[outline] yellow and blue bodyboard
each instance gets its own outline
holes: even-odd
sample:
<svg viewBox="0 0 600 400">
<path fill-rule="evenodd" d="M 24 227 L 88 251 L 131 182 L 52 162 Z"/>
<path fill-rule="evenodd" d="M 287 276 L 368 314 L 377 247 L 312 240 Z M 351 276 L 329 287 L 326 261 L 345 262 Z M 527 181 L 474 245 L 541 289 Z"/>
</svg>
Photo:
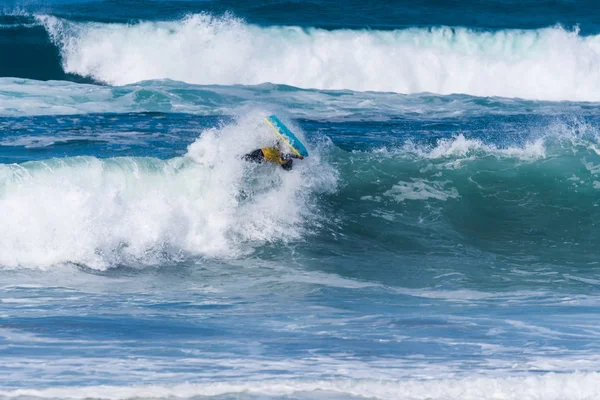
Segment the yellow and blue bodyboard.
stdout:
<svg viewBox="0 0 600 400">
<path fill-rule="evenodd" d="M 303 143 L 274 115 L 264 118 L 267 122 L 275 131 L 278 135 L 292 150 L 297 156 L 306 157 L 309 155 L 307 150 Z"/>
</svg>

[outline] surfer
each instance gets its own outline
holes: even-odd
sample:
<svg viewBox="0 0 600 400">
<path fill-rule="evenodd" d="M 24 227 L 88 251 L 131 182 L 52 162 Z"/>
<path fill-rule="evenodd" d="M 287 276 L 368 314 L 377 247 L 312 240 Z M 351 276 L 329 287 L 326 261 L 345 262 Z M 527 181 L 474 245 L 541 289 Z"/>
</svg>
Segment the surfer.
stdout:
<svg viewBox="0 0 600 400">
<path fill-rule="evenodd" d="M 243 160 L 258 163 L 270 162 L 281 165 L 284 170 L 289 171 L 293 168 L 293 159 L 303 159 L 304 157 L 297 155 L 281 152 L 279 141 L 275 147 L 268 147 L 257 149 L 243 156 Z"/>
<path fill-rule="evenodd" d="M 279 138 L 276 142 L 276 146 L 257 149 L 241 157 L 246 161 L 261 163 L 270 162 L 280 165 L 284 170 L 289 171 L 293 168 L 293 159 L 303 159 L 308 156 L 308 151 L 300 141 L 274 114 L 264 119 L 274 131 Z M 292 154 L 285 150 L 290 150 L 295 154 Z M 282 150 L 284 146 L 287 149 Z"/>
</svg>

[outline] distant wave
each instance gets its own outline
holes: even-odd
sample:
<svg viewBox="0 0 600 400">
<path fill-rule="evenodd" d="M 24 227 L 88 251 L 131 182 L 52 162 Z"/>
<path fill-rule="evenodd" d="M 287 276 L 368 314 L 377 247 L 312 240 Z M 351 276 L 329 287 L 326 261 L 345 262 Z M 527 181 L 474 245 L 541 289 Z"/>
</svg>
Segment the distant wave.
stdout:
<svg viewBox="0 0 600 400">
<path fill-rule="evenodd" d="M 538 30 L 477 31 L 464 28 L 414 28 L 390 31 L 364 30 L 328 30 L 282 26 L 259 27 L 235 18 L 195 14 L 178 21 L 146 22 L 131 24 L 75 22 L 47 15 L 36 16 L 60 51 L 64 71 L 111 84 L 122 85 L 145 80 L 166 78 L 200 84 L 258 84 L 269 82 L 305 88 L 330 89 L 349 89 L 357 91 L 387 91 L 403 93 L 429 92 L 439 94 L 463 93 L 478 96 L 498 96 L 530 99 L 600 101 L 600 36 L 584 36 L 557 26 Z"/>
<path fill-rule="evenodd" d="M 301 381 L 289 380 L 267 380 L 242 383 L 232 382 L 205 383 L 201 384 L 190 383 L 168 386 L 157 385 L 120 387 L 114 386 L 70 387 L 69 388 L 57 387 L 39 390 L 20 389 L 0 391 L 0 396 L 9 399 L 50 399 L 58 398 L 78 400 L 93 396 L 102 400 L 146 398 L 152 399 L 173 398 L 189 399 L 198 397 L 253 396 L 265 398 L 284 398 L 290 396 L 305 398 L 316 397 L 383 398 L 401 398 L 418 400 L 501 399 L 512 400 L 531 399 L 560 400 L 565 399 L 582 400 L 600 397 L 599 377 L 598 373 L 581 373 L 559 374 L 549 373 L 545 374 L 497 378 L 474 376 L 454 379 L 406 380 L 382 380 L 376 381 L 365 379 L 358 380 L 346 379 Z"/>
</svg>

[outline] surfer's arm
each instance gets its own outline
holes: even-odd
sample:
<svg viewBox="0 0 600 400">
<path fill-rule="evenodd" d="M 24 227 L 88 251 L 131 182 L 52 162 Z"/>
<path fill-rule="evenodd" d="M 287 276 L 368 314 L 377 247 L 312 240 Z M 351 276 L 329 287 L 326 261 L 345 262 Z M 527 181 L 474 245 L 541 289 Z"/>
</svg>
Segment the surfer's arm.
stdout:
<svg viewBox="0 0 600 400">
<path fill-rule="evenodd" d="M 299 159 L 301 159 L 301 161 L 304 157 L 298 155 L 292 154 L 282 154 L 281 158 L 283 159 L 281 160 Z"/>
</svg>

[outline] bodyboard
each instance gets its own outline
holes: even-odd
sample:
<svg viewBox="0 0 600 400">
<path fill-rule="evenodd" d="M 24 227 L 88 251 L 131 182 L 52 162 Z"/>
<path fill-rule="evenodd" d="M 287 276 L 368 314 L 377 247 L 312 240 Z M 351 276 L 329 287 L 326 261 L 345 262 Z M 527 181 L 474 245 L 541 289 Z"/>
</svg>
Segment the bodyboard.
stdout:
<svg viewBox="0 0 600 400">
<path fill-rule="evenodd" d="M 273 129 L 277 134 L 292 150 L 297 156 L 306 157 L 309 155 L 307 150 L 303 143 L 274 115 L 264 118 L 267 122 Z"/>
</svg>

